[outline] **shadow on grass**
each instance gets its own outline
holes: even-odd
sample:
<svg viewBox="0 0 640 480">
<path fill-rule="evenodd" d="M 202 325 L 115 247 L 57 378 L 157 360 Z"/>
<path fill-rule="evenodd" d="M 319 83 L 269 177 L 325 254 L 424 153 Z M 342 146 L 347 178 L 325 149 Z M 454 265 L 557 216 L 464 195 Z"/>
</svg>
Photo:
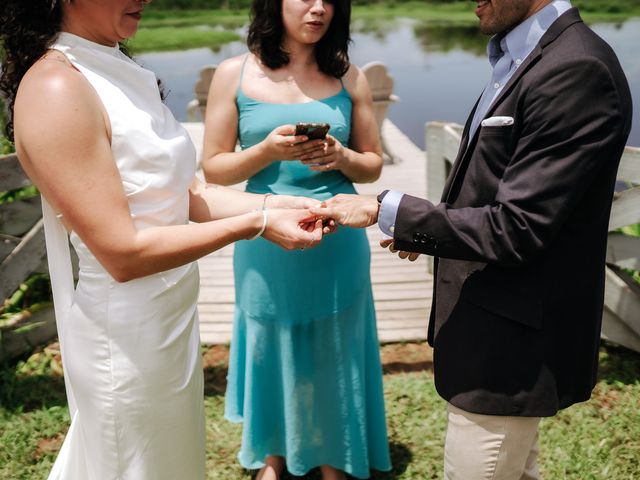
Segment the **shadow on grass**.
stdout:
<svg viewBox="0 0 640 480">
<path fill-rule="evenodd" d="M 385 363 L 383 365 L 383 374 L 390 374 L 407 373 L 429 371 L 433 371 L 433 360 L 420 360 L 422 361 L 407 362 L 403 362 L 397 361 Z"/>
<path fill-rule="evenodd" d="M 204 366 L 204 395 L 208 397 L 220 396 L 224 396 L 227 384 L 226 380 L 227 370 L 227 366 Z"/>
<path fill-rule="evenodd" d="M 392 441 L 390 444 L 390 450 L 392 469 L 390 472 L 383 472 L 373 471 L 370 480 L 391 480 L 396 479 L 405 472 L 408 466 L 413 459 L 413 455 L 405 444 L 397 443 Z M 307 474 L 301 477 L 292 475 L 286 472 L 281 475 L 281 480 L 321 480 L 322 476 L 319 467 L 311 471 Z M 258 471 L 257 470 L 252 473 L 252 479 L 255 479 Z M 357 480 L 356 477 L 346 476 L 350 480 Z"/>
<path fill-rule="evenodd" d="M 604 341 L 600 350 L 599 365 L 599 374 L 598 372 L 599 381 L 603 381 L 610 384 L 621 383 L 626 385 L 635 384 L 640 382 L 640 353 L 605 342 Z"/>
<path fill-rule="evenodd" d="M 34 410 L 56 406 L 66 406 L 67 403 L 63 377 L 43 374 L 23 376 L 17 373 L 15 366 L 1 365 L 0 370 L 0 407 L 12 412 L 29 412 Z"/>
</svg>

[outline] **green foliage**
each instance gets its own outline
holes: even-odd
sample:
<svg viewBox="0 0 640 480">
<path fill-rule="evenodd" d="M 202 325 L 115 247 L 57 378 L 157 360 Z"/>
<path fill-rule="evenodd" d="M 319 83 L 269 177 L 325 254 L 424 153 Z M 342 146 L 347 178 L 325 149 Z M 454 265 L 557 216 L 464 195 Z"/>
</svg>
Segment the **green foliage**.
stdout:
<svg viewBox="0 0 640 480">
<path fill-rule="evenodd" d="M 0 155 L 8 154 L 14 152 L 14 145 L 9 139 L 4 136 L 6 123 L 6 111 L 4 103 L 2 98 L 0 96 Z"/>
<path fill-rule="evenodd" d="M 165 10 L 197 10 L 238 9 L 247 8 L 251 5 L 251 0 L 154 0 L 152 4 L 148 7 L 148 11 Z"/>
<path fill-rule="evenodd" d="M 200 47 L 207 47 L 215 50 L 227 43 L 238 40 L 241 38 L 237 33 L 229 31 L 222 31 L 204 27 L 203 28 L 189 27 L 178 28 L 168 27 L 160 27 L 156 28 L 141 28 L 133 39 L 128 43 L 134 53 L 140 53 L 146 51 L 154 51 L 177 50 Z"/>
<path fill-rule="evenodd" d="M 635 224 L 620 228 L 621 232 L 627 235 L 634 236 L 640 236 L 640 222 L 639 224 Z"/>
<path fill-rule="evenodd" d="M 631 236 L 635 236 L 640 237 L 640 222 L 639 224 L 635 224 L 620 228 L 620 233 Z M 640 284 L 640 271 L 636 270 L 628 269 L 624 269 L 636 282 Z"/>
<path fill-rule="evenodd" d="M 228 10 L 190 10 L 186 11 L 170 10 L 156 10 L 154 11 L 146 12 L 141 24 L 141 28 L 173 27 L 181 27 L 208 26 L 213 28 L 230 29 L 235 29 L 240 28 L 247 24 L 249 18 L 247 10 L 232 11 Z"/>
<path fill-rule="evenodd" d="M 164 10 L 232 10 L 249 9 L 252 0 L 155 0 L 148 8 L 149 13 Z M 614 14 L 637 13 L 640 9 L 640 0 L 574 0 L 573 4 L 586 13 Z M 353 0 L 353 5 L 363 6 L 384 5 L 391 9 L 399 5 L 412 4 L 418 7 L 443 7 L 457 9 L 473 10 L 470 5 L 468 0 Z"/>
<path fill-rule="evenodd" d="M 39 195 L 39 192 L 35 186 L 31 185 L 31 186 L 21 188 L 5 192 L 0 192 L 0 204 L 6 203 L 10 203 L 15 201 L 28 199 Z"/>
<path fill-rule="evenodd" d="M 33 312 L 50 305 L 52 300 L 51 295 L 50 280 L 48 274 L 38 273 L 34 273 L 22 283 L 9 299 L 8 298 L 0 308 L 0 327 L 12 321 L 16 318 L 26 313 Z"/>
</svg>

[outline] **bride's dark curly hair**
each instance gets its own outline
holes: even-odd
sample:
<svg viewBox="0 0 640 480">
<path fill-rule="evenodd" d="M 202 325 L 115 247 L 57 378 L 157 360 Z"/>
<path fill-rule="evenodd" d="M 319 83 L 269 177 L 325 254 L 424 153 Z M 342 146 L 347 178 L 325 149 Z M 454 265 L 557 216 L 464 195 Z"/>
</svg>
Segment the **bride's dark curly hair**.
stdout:
<svg viewBox="0 0 640 480">
<path fill-rule="evenodd" d="M 0 11 L 0 60 L 1 64 L 0 79 L 0 93 L 7 102 L 7 122 L 5 128 L 6 135 L 10 140 L 14 140 L 13 121 L 13 114 L 16 94 L 21 80 L 27 71 L 39 58 L 43 56 L 53 43 L 61 29 L 62 23 L 62 0 L 2 0 L 3 5 Z M 125 45 L 121 44 L 120 48 L 128 57 L 130 55 Z"/>
</svg>

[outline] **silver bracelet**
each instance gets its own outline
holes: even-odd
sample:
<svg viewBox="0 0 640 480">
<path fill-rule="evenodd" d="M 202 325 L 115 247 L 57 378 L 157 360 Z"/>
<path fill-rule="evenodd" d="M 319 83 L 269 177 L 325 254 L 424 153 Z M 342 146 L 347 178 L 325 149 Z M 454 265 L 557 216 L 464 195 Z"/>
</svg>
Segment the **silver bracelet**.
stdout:
<svg viewBox="0 0 640 480">
<path fill-rule="evenodd" d="M 263 235 L 267 226 L 268 217 L 266 208 L 261 210 L 263 217 L 263 221 L 262 226 L 258 233 L 249 239 L 249 240 L 253 240 Z"/>
<path fill-rule="evenodd" d="M 264 210 L 266 210 L 266 205 L 267 197 L 271 196 L 273 194 L 269 192 L 269 193 L 264 194 L 263 198 L 262 207 L 261 209 Z"/>
</svg>

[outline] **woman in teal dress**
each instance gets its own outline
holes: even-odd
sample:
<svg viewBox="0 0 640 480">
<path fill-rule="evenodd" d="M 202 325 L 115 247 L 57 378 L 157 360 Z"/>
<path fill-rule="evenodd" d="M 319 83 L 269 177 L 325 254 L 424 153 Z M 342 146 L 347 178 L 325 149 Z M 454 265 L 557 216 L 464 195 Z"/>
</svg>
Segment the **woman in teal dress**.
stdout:
<svg viewBox="0 0 640 480">
<path fill-rule="evenodd" d="M 345 479 L 345 472 L 356 478 L 369 478 L 371 469 L 390 470 L 378 341 L 370 278 L 370 251 L 365 231 L 341 227 L 313 249 L 288 251 L 260 239 L 236 244 L 234 259 L 236 307 L 225 407 L 226 419 L 244 423 L 239 461 L 247 469 L 260 469 L 258 480 L 278 479 L 284 466 L 296 476 L 320 466 L 324 480 Z M 350 4 L 348 0 L 254 0 L 248 38 L 249 54 L 223 61 L 217 69 L 210 88 L 206 118 L 203 169 L 209 183 L 231 185 L 247 179 L 247 192 L 302 195 L 322 201 L 341 193 L 356 193 L 352 183 L 377 180 L 383 165 L 369 87 L 362 72 L 348 62 Z M 325 122 L 332 126 L 326 139 L 314 140 L 293 133 L 297 122 Z M 265 197 L 265 207 L 269 209 L 270 197 Z"/>
</svg>

